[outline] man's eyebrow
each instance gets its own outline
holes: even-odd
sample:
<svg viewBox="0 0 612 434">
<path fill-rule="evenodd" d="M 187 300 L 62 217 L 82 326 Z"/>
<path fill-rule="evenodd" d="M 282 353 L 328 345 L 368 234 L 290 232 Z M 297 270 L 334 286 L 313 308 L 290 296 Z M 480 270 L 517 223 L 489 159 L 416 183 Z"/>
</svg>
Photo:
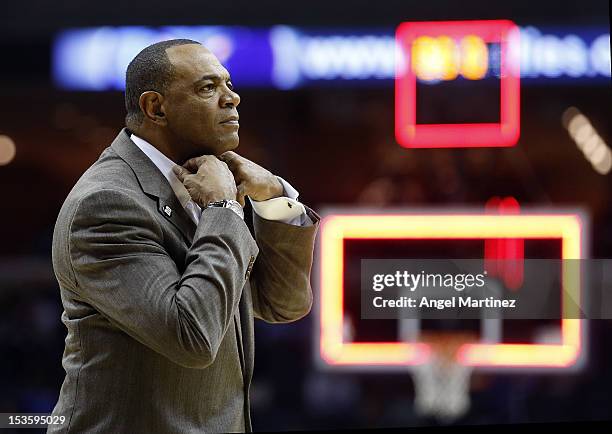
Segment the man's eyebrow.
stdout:
<svg viewBox="0 0 612 434">
<path fill-rule="evenodd" d="M 196 84 L 206 80 L 219 81 L 220 81 L 225 77 L 227 81 L 231 81 L 231 77 L 229 75 L 209 74 L 203 76 L 196 81 Z"/>
</svg>

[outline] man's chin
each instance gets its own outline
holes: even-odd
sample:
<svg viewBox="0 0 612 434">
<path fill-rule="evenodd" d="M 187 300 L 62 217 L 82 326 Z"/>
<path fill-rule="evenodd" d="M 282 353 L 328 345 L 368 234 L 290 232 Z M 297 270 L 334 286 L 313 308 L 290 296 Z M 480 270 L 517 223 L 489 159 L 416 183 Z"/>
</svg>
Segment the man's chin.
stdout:
<svg viewBox="0 0 612 434">
<path fill-rule="evenodd" d="M 188 155 L 186 160 L 204 155 L 212 155 L 219 156 L 225 152 L 235 150 L 239 145 L 239 139 L 236 135 L 236 137 L 229 140 L 222 141 L 215 144 L 211 146 L 210 144 L 201 144 L 193 148 L 191 153 Z"/>
<path fill-rule="evenodd" d="M 239 140 L 237 137 L 236 140 L 229 141 L 226 145 L 226 146 L 221 147 L 219 151 L 215 154 L 218 156 L 228 151 L 232 151 L 238 148 L 239 144 Z"/>
</svg>

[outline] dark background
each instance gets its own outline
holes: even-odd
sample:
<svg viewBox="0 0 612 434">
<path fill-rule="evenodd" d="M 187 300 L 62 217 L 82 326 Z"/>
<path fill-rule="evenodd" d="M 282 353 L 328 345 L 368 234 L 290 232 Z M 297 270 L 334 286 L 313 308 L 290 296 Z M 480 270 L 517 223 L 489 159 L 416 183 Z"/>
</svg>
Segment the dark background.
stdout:
<svg viewBox="0 0 612 434">
<path fill-rule="evenodd" d="M 52 230 L 60 206 L 74 182 L 112 140 L 123 125 L 124 109 L 122 92 L 63 92 L 53 87 L 50 74 L 51 48 L 54 34 L 63 28 L 105 25 L 234 24 L 261 26 L 284 24 L 321 27 L 392 27 L 403 21 L 506 18 L 522 24 L 563 26 L 586 25 L 609 26 L 608 1 L 423 1 L 229 2 L 178 1 L 159 3 L 141 1 L 119 2 L 45 1 L 3 2 L 0 31 L 0 90 L 1 104 L 0 133 L 12 137 L 18 149 L 14 162 L 0 168 L 1 201 L 0 260 L 0 412 L 51 412 L 64 376 L 61 360 L 65 330 L 60 321 L 62 308 L 50 261 Z M 384 207 L 482 207 L 491 196 L 514 196 L 523 207 L 583 207 L 590 216 L 591 257 L 612 258 L 611 175 L 602 176 L 591 168 L 561 124 L 561 115 L 568 106 L 578 106 L 606 142 L 611 144 L 609 83 L 522 86 L 521 139 L 516 147 L 507 149 L 404 150 L 396 144 L 393 133 L 393 87 L 312 86 L 292 91 L 241 89 L 241 152 L 292 183 L 300 192 L 302 201 L 317 210 L 329 205 Z M 439 422 L 413 414 L 413 385 L 408 373 L 363 374 L 320 371 L 313 362 L 314 314 L 298 322 L 279 327 L 256 322 L 256 365 L 252 396 L 254 430 L 378 427 L 429 425 Z M 589 364 L 582 373 L 557 375 L 513 374 L 478 374 L 473 378 L 471 412 L 455 423 L 500 423 L 598 420 L 611 419 L 612 361 L 611 321 L 590 321 Z"/>
</svg>

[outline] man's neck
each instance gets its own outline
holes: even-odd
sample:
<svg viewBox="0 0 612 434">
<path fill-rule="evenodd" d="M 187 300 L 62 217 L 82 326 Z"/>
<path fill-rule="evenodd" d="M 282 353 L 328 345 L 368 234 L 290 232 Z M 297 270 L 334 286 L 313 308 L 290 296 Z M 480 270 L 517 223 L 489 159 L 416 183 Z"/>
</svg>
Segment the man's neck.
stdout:
<svg viewBox="0 0 612 434">
<path fill-rule="evenodd" d="M 181 164 L 185 162 L 181 157 L 175 150 L 175 147 L 171 146 L 167 139 L 162 135 L 149 130 L 139 129 L 135 131 L 130 130 L 130 132 L 151 144 L 151 145 L 157 149 L 168 158 L 177 164 Z"/>
</svg>

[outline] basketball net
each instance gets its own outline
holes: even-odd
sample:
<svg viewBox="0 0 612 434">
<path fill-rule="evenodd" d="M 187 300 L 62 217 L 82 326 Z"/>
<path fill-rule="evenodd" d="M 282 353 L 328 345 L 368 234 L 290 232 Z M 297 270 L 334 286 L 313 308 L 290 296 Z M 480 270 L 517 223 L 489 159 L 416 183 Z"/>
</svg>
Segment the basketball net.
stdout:
<svg viewBox="0 0 612 434">
<path fill-rule="evenodd" d="M 458 364 L 455 359 L 458 348 L 468 342 L 474 342 L 478 337 L 473 333 L 446 333 L 423 333 L 421 340 L 429 345 L 432 351 L 428 363 L 416 366 L 413 375 L 415 394 L 415 410 L 418 414 L 426 416 L 433 416 L 442 422 L 449 423 L 466 414 L 470 406 L 470 399 L 469 390 L 472 367 Z"/>
</svg>

